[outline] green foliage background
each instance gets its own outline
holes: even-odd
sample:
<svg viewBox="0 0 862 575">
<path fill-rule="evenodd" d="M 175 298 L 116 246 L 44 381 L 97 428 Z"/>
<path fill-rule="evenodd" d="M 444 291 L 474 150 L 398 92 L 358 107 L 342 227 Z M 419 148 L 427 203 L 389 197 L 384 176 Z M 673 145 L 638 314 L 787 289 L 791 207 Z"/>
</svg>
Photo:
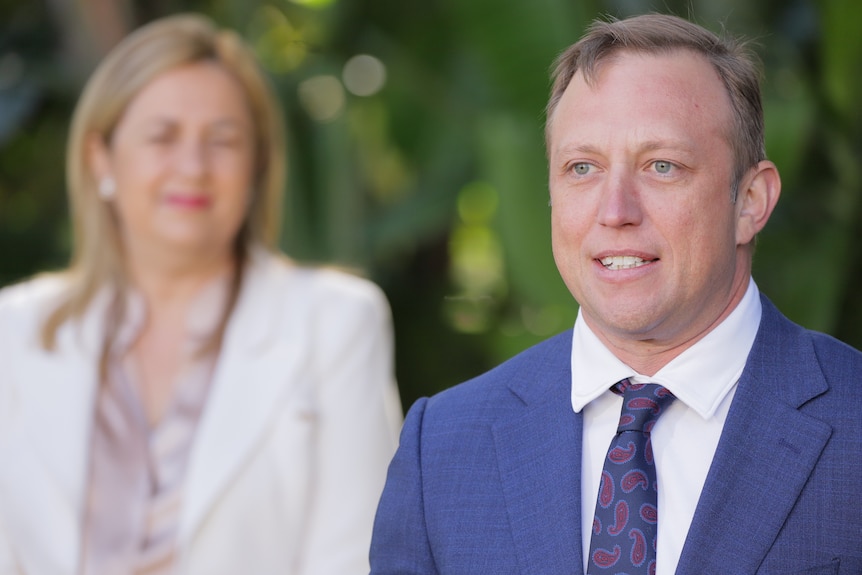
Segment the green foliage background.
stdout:
<svg viewBox="0 0 862 575">
<path fill-rule="evenodd" d="M 359 269 L 383 286 L 394 310 L 397 344 L 397 368 L 404 404 L 467 379 L 530 345 L 573 324 L 577 308 L 557 274 L 550 251 L 543 122 L 550 64 L 558 53 L 578 37 L 592 18 L 658 11 L 688 16 L 719 33 L 723 28 L 752 39 L 764 65 L 768 152 L 783 173 L 783 196 L 774 217 L 759 239 L 754 273 L 760 287 L 790 318 L 862 348 L 862 260 L 855 253 L 862 243 L 862 112 L 862 4 L 853 0 L 687 0 L 269 0 L 0 0 L 0 286 L 66 263 L 70 246 L 62 163 L 68 119 L 83 82 L 101 55 L 127 31 L 158 16 L 195 9 L 240 32 L 255 48 L 277 88 L 288 121 L 290 182 L 284 214 L 283 249 L 300 260 L 338 263 Z M 383 89 L 369 96 L 352 95 L 342 84 L 346 62 L 358 54 L 372 55 L 386 67 Z"/>
</svg>

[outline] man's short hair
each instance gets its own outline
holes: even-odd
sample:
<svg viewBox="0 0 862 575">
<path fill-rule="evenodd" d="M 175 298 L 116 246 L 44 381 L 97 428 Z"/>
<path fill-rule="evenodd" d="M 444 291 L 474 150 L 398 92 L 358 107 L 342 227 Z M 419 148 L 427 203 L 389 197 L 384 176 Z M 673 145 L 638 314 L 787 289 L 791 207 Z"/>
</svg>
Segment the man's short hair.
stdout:
<svg viewBox="0 0 862 575">
<path fill-rule="evenodd" d="M 555 62 L 552 75 L 553 85 L 546 111 L 546 141 L 548 141 L 549 127 L 556 107 L 575 74 L 579 69 L 588 85 L 593 82 L 602 63 L 623 52 L 633 52 L 647 54 L 666 54 L 678 50 L 689 50 L 705 57 L 717 72 L 727 91 L 732 109 L 733 123 L 726 136 L 733 151 L 735 165 L 733 170 L 732 197 L 735 202 L 740 182 L 747 170 L 766 158 L 764 139 L 764 126 L 760 87 L 760 68 L 743 41 L 733 38 L 723 38 L 696 24 L 672 15 L 648 14 L 620 20 L 595 20 L 581 39 L 563 52 Z"/>
</svg>

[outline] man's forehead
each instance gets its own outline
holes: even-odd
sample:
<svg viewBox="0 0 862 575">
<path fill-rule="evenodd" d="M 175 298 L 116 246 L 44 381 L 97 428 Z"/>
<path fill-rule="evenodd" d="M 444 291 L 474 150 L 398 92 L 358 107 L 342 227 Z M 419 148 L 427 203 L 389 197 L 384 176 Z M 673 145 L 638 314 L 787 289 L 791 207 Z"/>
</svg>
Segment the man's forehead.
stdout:
<svg viewBox="0 0 862 575">
<path fill-rule="evenodd" d="M 577 78 L 592 87 L 601 77 L 606 70 L 625 61 L 633 60 L 642 62 L 644 66 L 658 64 L 674 66 L 674 62 L 682 63 L 689 62 L 693 59 L 700 62 L 705 68 L 715 70 L 707 57 L 701 53 L 688 47 L 672 47 L 656 49 L 644 49 L 625 47 L 618 47 L 604 54 L 599 58 L 589 61 L 578 67 L 569 84 Z"/>
<path fill-rule="evenodd" d="M 591 145 L 614 134 L 624 133 L 641 143 L 672 142 L 672 147 L 682 147 L 679 142 L 687 142 L 696 134 L 717 133 L 727 141 L 728 130 L 734 121 L 729 97 L 718 74 L 706 58 L 692 51 L 673 51 L 650 53 L 629 50 L 620 52 L 614 59 L 604 60 L 591 85 L 580 71 L 573 77 L 550 118 L 548 137 L 549 151 L 583 144 L 580 137 L 585 129 Z"/>
</svg>

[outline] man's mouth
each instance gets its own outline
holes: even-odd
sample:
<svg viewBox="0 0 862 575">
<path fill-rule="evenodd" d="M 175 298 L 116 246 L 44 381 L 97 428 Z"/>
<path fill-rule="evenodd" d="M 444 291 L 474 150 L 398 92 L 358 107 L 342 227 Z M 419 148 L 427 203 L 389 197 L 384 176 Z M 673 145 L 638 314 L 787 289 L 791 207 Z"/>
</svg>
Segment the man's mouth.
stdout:
<svg viewBox="0 0 862 575">
<path fill-rule="evenodd" d="M 645 260 L 636 256 L 608 256 L 600 259 L 601 264 L 607 269 L 611 270 L 632 269 L 650 263 L 657 260 Z"/>
</svg>

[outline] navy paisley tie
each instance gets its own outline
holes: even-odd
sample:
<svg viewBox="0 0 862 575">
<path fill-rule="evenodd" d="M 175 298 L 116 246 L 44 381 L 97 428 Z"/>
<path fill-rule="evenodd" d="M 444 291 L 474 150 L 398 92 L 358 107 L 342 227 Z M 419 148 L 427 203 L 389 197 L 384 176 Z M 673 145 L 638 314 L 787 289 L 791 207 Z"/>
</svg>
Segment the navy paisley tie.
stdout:
<svg viewBox="0 0 862 575">
<path fill-rule="evenodd" d="M 654 575 L 656 566 L 657 502 L 657 480 L 650 439 L 650 431 L 663 410 L 674 400 L 674 396 L 664 387 L 654 384 L 634 384 L 625 379 L 615 386 L 615 390 L 623 394 L 623 404 L 617 433 L 612 441 L 604 464 L 593 525 L 588 566 L 588 575 Z"/>
</svg>

